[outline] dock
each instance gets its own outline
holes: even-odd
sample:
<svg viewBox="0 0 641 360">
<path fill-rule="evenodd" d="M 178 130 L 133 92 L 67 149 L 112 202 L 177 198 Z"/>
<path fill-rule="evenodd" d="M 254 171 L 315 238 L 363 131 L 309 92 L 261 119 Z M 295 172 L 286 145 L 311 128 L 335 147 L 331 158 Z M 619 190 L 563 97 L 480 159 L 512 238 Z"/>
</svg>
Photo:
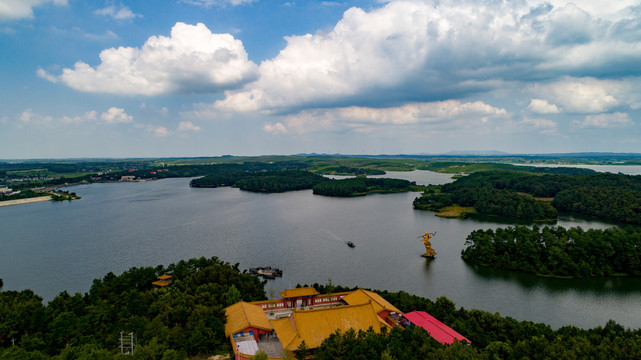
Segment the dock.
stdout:
<svg viewBox="0 0 641 360">
<path fill-rule="evenodd" d="M 263 267 L 258 267 L 256 268 L 251 268 L 249 269 L 250 273 L 264 278 L 265 279 L 274 279 L 277 277 L 282 277 L 282 270 L 278 269 L 279 268 Z"/>
</svg>

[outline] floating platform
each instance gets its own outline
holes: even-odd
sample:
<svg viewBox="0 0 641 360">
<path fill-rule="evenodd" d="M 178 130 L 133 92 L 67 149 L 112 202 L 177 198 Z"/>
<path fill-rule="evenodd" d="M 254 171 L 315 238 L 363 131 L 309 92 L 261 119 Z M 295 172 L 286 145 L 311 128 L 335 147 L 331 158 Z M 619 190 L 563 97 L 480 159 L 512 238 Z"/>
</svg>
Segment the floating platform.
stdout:
<svg viewBox="0 0 641 360">
<path fill-rule="evenodd" d="M 279 268 L 263 267 L 258 267 L 256 268 L 251 268 L 249 269 L 250 273 L 264 278 L 265 279 L 275 279 L 275 277 L 282 277 L 282 270 L 278 269 Z"/>
</svg>

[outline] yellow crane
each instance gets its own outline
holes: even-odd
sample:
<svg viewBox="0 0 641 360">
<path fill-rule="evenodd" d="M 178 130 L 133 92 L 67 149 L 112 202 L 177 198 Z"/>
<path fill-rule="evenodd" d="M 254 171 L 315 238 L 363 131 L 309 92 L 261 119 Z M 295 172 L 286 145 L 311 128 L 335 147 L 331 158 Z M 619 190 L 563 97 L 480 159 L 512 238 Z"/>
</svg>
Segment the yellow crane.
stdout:
<svg viewBox="0 0 641 360">
<path fill-rule="evenodd" d="M 436 235 L 436 232 L 433 233 L 427 232 L 423 235 L 417 237 L 423 240 L 421 240 L 425 246 L 426 250 L 425 254 L 420 255 L 427 258 L 434 258 L 436 254 L 436 251 L 432 248 L 431 244 L 430 239 Z"/>
</svg>

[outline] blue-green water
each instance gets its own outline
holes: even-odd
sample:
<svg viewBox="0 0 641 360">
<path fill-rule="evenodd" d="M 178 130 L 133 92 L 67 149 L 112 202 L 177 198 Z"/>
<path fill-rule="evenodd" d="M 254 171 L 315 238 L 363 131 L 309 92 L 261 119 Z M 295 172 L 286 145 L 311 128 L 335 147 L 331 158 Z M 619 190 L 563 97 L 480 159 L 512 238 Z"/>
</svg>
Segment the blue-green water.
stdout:
<svg viewBox="0 0 641 360">
<path fill-rule="evenodd" d="M 314 196 L 310 190 L 276 194 L 255 194 L 231 188 L 197 189 L 188 187 L 189 179 L 168 179 L 154 182 L 96 184 L 72 187 L 83 199 L 70 202 L 49 202 L 0 208 L 0 276 L 4 281 L 4 290 L 31 288 L 47 300 L 64 290 L 71 292 L 87 292 L 94 278 L 100 278 L 110 271 L 119 273 L 133 266 L 154 266 L 194 257 L 215 256 L 245 268 L 257 266 L 275 266 L 284 270 L 284 277 L 268 282 L 267 289 L 276 291 L 302 283 L 324 283 L 331 279 L 334 284 L 405 291 L 430 298 L 446 296 L 460 306 L 482 309 L 523 320 L 548 323 L 555 327 L 572 324 L 584 327 L 594 327 L 612 319 L 628 327 L 641 328 L 641 279 L 623 278 L 584 279 L 552 279 L 466 265 L 459 257 L 465 238 L 473 230 L 507 225 L 495 221 L 441 219 L 430 212 L 413 210 L 411 204 L 417 193 L 383 194 L 348 199 Z M 427 231 L 438 231 L 432 245 L 438 250 L 438 257 L 429 263 L 419 255 L 425 251 L 417 237 Z M 445 175 L 423 171 L 410 173 L 392 174 L 427 183 L 443 183 L 451 180 Z M 612 225 L 587 219 L 564 218 L 557 223 L 566 227 L 604 228 Z M 346 246 L 347 239 L 357 244 L 353 249 Z"/>
</svg>

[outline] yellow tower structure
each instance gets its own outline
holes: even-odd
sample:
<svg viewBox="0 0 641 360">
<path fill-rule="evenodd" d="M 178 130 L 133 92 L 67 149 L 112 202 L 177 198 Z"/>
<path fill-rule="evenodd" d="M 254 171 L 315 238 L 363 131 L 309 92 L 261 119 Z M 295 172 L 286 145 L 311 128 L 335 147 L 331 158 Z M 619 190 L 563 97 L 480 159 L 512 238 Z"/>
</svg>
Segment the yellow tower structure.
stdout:
<svg viewBox="0 0 641 360">
<path fill-rule="evenodd" d="M 422 241 L 425 246 L 426 250 L 425 254 L 420 255 L 426 258 L 434 258 L 436 254 L 436 251 L 432 248 L 430 240 L 432 237 L 436 235 L 436 232 L 432 233 L 426 232 L 425 234 L 418 237 Z"/>
</svg>

